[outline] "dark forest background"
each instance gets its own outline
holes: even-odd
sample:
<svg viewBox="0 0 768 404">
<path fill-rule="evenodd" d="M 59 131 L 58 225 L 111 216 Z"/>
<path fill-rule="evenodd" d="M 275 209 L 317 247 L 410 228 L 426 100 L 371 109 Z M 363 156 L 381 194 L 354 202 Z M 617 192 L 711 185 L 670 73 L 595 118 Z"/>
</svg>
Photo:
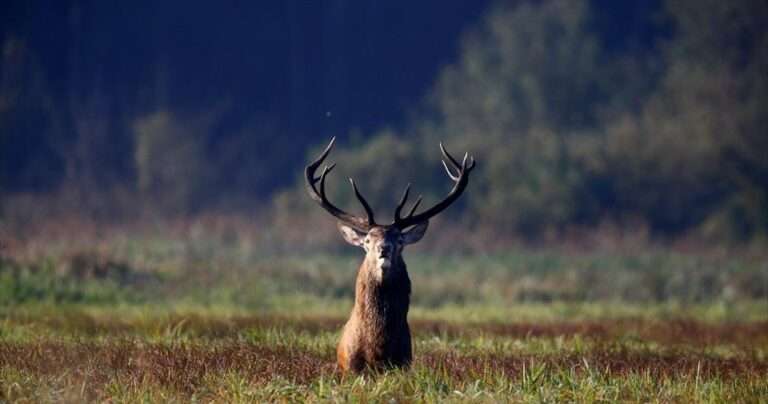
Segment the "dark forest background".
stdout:
<svg viewBox="0 0 768 404">
<path fill-rule="evenodd" d="M 320 2 L 266 1 L 196 5 L 185 2 L 9 1 L 0 7 L 0 223 L 15 228 L 72 214 L 90 220 L 127 222 L 141 218 L 186 217 L 222 211 L 250 216 L 289 239 L 300 239 L 308 226 L 332 222 L 305 197 L 302 168 L 333 135 L 339 140 L 331 158 L 340 164 L 329 180 L 330 195 L 342 205 L 357 210 L 345 177 L 354 177 L 381 217 L 388 215 L 408 182 L 432 204 L 451 187 L 439 163 L 439 140 L 456 154 L 468 151 L 479 161 L 466 196 L 446 214 L 457 229 L 470 229 L 489 240 L 551 240 L 594 231 L 632 233 L 656 240 L 687 238 L 721 243 L 764 242 L 768 236 L 768 4 L 764 1 L 672 0 L 635 1 L 579 0 L 516 1 L 364 2 L 337 0 Z"/>
</svg>

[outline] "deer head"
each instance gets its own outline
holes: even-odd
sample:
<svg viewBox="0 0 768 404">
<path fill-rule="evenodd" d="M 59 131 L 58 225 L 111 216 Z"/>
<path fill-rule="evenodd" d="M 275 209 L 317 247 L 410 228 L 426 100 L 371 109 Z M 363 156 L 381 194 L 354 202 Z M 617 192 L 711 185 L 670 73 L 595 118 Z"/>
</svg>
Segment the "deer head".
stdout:
<svg viewBox="0 0 768 404">
<path fill-rule="evenodd" d="M 305 173 L 309 195 L 325 210 L 338 219 L 338 226 L 345 240 L 351 244 L 365 249 L 367 255 L 383 253 L 380 257 L 393 259 L 399 256 L 403 246 L 419 241 L 426 231 L 429 219 L 440 213 L 457 200 L 468 184 L 469 174 L 475 166 L 475 159 L 465 154 L 460 164 L 440 143 L 440 148 L 444 158 L 442 162 L 447 173 L 455 185 L 444 199 L 432 207 L 420 213 L 415 213 L 422 200 L 420 195 L 410 209 L 408 214 L 403 217 L 401 213 L 408 200 L 410 189 L 410 184 L 406 187 L 401 199 L 394 212 L 394 220 L 391 224 L 381 225 L 376 223 L 371 207 L 359 191 L 353 179 L 349 179 L 355 195 L 366 212 L 366 217 L 350 214 L 337 207 L 329 201 L 325 193 L 325 181 L 327 174 L 333 170 L 336 164 L 325 165 L 319 177 L 316 177 L 316 171 L 330 153 L 335 141 L 335 136 L 316 161 L 306 167 Z"/>
<path fill-rule="evenodd" d="M 460 164 L 440 143 L 440 148 L 444 158 L 443 165 L 448 175 L 455 184 L 446 197 L 434 206 L 419 213 L 415 213 L 423 199 L 419 196 L 406 215 L 401 214 L 409 199 L 410 183 L 406 188 L 395 210 L 393 223 L 381 225 L 375 221 L 372 209 L 350 177 L 350 182 L 356 197 L 365 211 L 365 216 L 353 215 L 342 210 L 330 202 L 325 193 L 325 183 L 327 175 L 336 165 L 324 166 L 320 176 L 316 176 L 317 170 L 329 154 L 334 144 L 334 137 L 319 157 L 306 167 L 305 173 L 308 193 L 321 207 L 338 219 L 338 227 L 346 241 L 365 250 L 366 257 L 359 270 L 353 312 L 345 327 L 337 350 L 339 365 L 343 371 L 351 370 L 360 371 L 366 367 L 384 364 L 407 367 L 411 360 L 410 332 L 407 323 L 410 289 L 410 281 L 401 254 L 404 246 L 418 242 L 426 232 L 429 220 L 450 206 L 462 193 L 468 184 L 469 174 L 475 166 L 474 159 L 465 154 Z"/>
</svg>

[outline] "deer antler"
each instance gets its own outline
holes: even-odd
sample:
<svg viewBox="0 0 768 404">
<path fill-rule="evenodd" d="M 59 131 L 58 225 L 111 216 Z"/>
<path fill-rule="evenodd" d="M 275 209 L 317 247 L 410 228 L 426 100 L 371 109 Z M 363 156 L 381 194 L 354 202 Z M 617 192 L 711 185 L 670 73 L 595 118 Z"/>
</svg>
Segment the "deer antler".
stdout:
<svg viewBox="0 0 768 404">
<path fill-rule="evenodd" d="M 465 153 L 461 164 L 452 156 L 448 152 L 440 142 L 440 148 L 444 158 L 442 162 L 449 177 L 455 182 L 454 186 L 447 196 L 440 202 L 431 208 L 421 213 L 414 215 L 415 212 L 422 199 L 420 195 L 404 219 L 400 215 L 401 211 L 407 201 L 409 195 L 410 183 L 406 188 L 400 202 L 396 208 L 395 212 L 393 225 L 401 229 L 409 227 L 428 220 L 441 212 L 453 203 L 462 194 L 468 183 L 469 174 L 475 166 L 475 162 L 474 158 Z M 449 166 L 450 166 L 459 173 L 454 173 Z"/>
<path fill-rule="evenodd" d="M 311 198 L 317 202 L 323 208 L 342 222 L 355 228 L 358 230 L 366 232 L 372 227 L 376 225 L 373 212 L 370 206 L 356 187 L 354 180 L 350 179 L 355 195 L 365 210 L 367 215 L 367 219 L 345 212 L 334 205 L 327 199 L 325 192 L 325 180 L 326 176 L 335 166 L 335 164 L 325 165 L 319 178 L 314 176 L 317 169 L 323 162 L 330 152 L 335 142 L 335 137 L 334 137 L 317 160 L 308 165 L 305 170 L 305 174 L 307 183 L 307 189 Z M 320 184 L 319 191 L 316 185 L 319 180 Z"/>
</svg>

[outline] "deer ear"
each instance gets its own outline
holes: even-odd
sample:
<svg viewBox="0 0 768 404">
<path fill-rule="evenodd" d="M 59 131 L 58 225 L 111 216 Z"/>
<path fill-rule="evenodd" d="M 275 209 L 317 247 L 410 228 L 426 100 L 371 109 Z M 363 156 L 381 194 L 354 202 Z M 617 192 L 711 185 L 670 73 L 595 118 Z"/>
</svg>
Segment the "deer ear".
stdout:
<svg viewBox="0 0 768 404">
<path fill-rule="evenodd" d="M 403 239 L 403 244 L 412 244 L 418 242 L 425 234 L 428 227 L 429 221 L 425 221 L 414 226 L 406 232 L 402 233 Z"/>
<path fill-rule="evenodd" d="M 355 246 L 362 247 L 364 243 L 364 241 L 366 234 L 338 221 L 337 226 L 341 233 L 344 239 L 350 244 Z"/>
</svg>

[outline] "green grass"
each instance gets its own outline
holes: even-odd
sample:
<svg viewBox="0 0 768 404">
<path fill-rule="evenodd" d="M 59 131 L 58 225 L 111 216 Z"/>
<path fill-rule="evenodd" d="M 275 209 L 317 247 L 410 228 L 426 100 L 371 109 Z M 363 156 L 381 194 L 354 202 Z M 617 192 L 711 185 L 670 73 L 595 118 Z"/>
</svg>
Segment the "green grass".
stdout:
<svg viewBox="0 0 768 404">
<path fill-rule="evenodd" d="M 116 307 L 30 305 L 2 311 L 0 342 L 0 400 L 43 402 L 114 401 L 118 402 L 161 401 L 187 402 L 191 400 L 227 402 L 278 401 L 417 401 L 438 402 L 455 401 L 698 402 L 761 402 L 768 394 L 768 323 L 761 321 L 724 322 L 687 318 L 660 320 L 648 312 L 646 318 L 602 317 L 589 309 L 580 320 L 564 318 L 555 307 L 544 322 L 438 320 L 415 312 L 413 317 L 415 361 L 413 369 L 343 378 L 335 372 L 333 362 L 335 345 L 342 320 L 333 309 L 325 314 L 268 314 L 218 308 L 130 306 Z M 548 310 L 543 305 L 513 309 L 531 320 Z"/>
<path fill-rule="evenodd" d="M 271 308 L 291 296 L 299 300 L 304 296 L 330 302 L 347 301 L 352 298 L 355 273 L 362 257 L 358 255 L 290 255 L 260 254 L 250 248 L 221 247 L 228 255 L 216 250 L 217 244 L 156 242 L 140 247 L 124 241 L 96 251 L 63 252 L 31 259 L 0 259 L 0 303 L 7 304 L 41 301 L 108 304 L 133 303 L 191 302 L 195 304 L 230 305 L 252 309 Z M 631 254 L 594 253 L 587 255 L 572 255 L 555 252 L 520 252 L 502 254 L 470 256 L 444 256 L 416 253 L 406 256 L 413 285 L 412 301 L 419 306 L 435 309 L 445 306 L 504 306 L 523 303 L 562 303 L 619 302 L 637 304 L 659 304 L 683 306 L 717 302 L 727 306 L 745 302 L 768 302 L 768 266 L 764 260 L 725 256 L 684 255 L 676 253 L 654 251 Z"/>
<path fill-rule="evenodd" d="M 320 402 L 765 402 L 768 395 L 768 273 L 764 259 L 719 254 L 690 255 L 655 250 L 627 253 L 572 254 L 555 251 L 510 251 L 502 254 L 465 256 L 415 252 L 406 256 L 413 284 L 413 303 L 409 317 L 413 329 L 415 360 L 412 369 L 342 378 L 334 369 L 335 344 L 352 303 L 354 276 L 362 256 L 303 253 L 290 255 L 261 251 L 246 243 L 233 243 L 204 237 L 183 239 L 123 236 L 92 247 L 52 243 L 46 248 L 0 257 L 0 402 Z"/>
</svg>

